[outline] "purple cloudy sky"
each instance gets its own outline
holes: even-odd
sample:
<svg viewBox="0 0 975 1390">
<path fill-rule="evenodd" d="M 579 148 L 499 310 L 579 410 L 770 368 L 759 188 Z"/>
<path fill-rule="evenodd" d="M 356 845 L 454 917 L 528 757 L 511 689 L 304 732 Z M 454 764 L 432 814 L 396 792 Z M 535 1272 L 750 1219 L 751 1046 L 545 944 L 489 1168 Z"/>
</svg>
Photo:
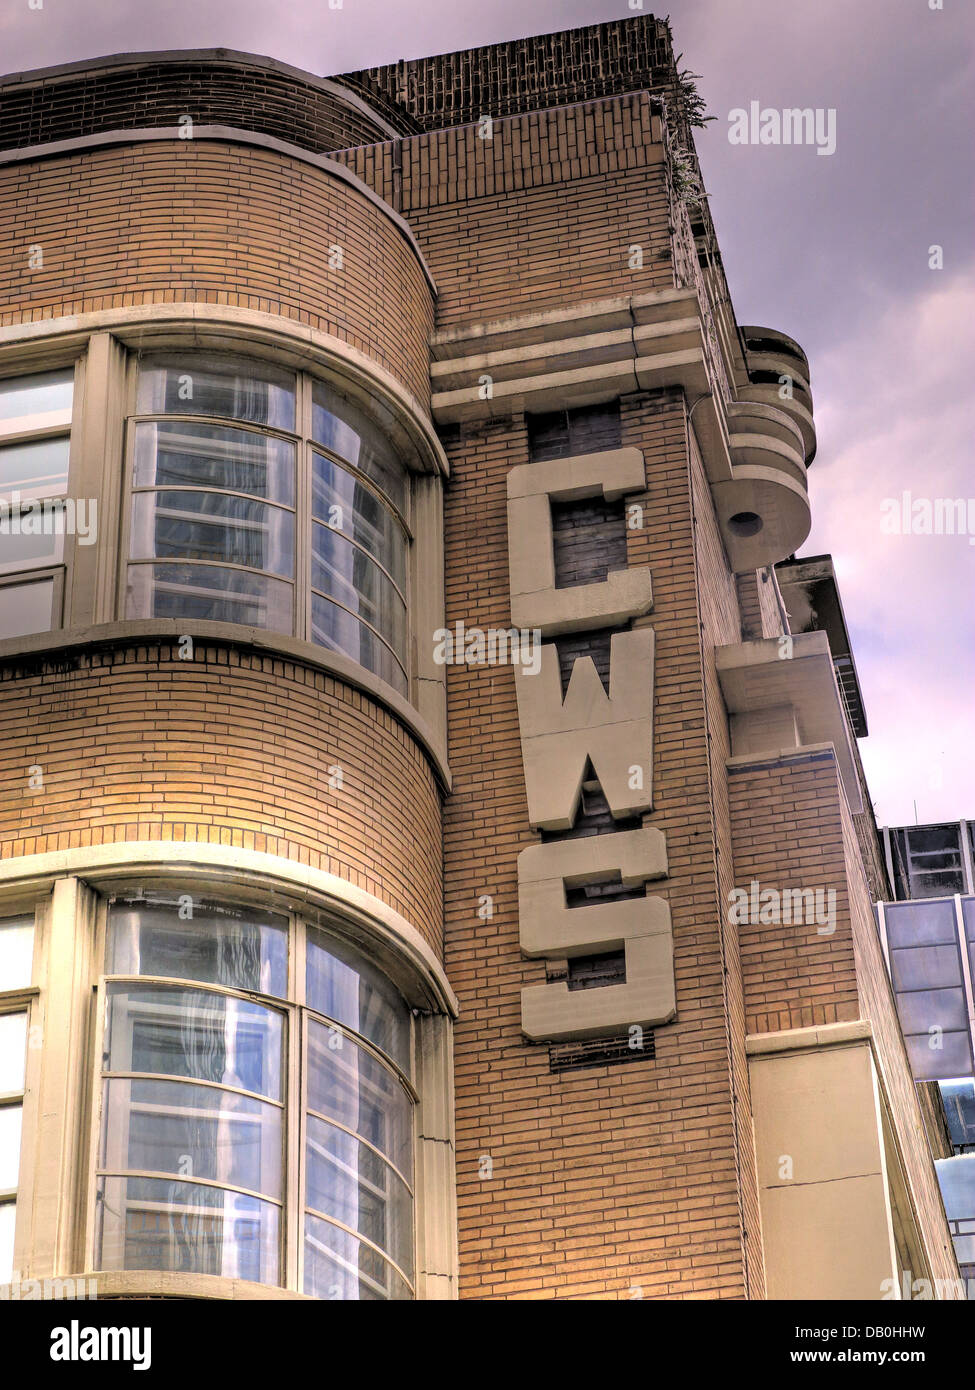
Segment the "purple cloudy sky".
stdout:
<svg viewBox="0 0 975 1390">
<path fill-rule="evenodd" d="M 975 816 L 975 546 L 966 535 L 888 535 L 881 530 L 882 501 L 909 491 L 913 498 L 975 498 L 971 419 L 975 337 L 975 246 L 973 128 L 975 6 L 965 0 L 862 0 L 818 0 L 812 5 L 788 5 L 779 0 L 666 0 L 677 44 L 717 119 L 697 140 L 739 321 L 781 328 L 801 341 L 811 360 L 820 449 L 810 476 L 816 523 L 803 553 L 833 553 L 872 729 L 862 748 L 879 821 L 893 824 L 920 821 Z M 3 1 L 0 11 L 0 67 L 14 71 L 123 51 L 222 46 L 265 54 L 324 75 L 376 64 L 629 16 L 628 0 L 482 0 L 464 6 L 445 0 L 343 0 L 339 10 L 322 0 L 174 0 L 155 6 L 140 0 Z M 809 147 L 737 146 L 728 141 L 728 113 L 757 99 L 765 107 L 835 108 L 837 148 L 829 158 Z M 929 270 L 929 246 L 943 246 L 944 269 Z"/>
</svg>

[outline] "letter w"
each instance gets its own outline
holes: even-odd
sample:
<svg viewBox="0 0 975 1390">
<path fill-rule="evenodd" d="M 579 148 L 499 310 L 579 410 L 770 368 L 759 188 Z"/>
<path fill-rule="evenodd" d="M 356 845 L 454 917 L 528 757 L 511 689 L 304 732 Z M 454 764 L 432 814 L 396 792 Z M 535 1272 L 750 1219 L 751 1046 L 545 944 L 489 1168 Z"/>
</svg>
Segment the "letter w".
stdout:
<svg viewBox="0 0 975 1390">
<path fill-rule="evenodd" d="M 654 632 L 650 627 L 616 633 L 611 638 L 609 694 L 604 689 L 591 656 L 576 659 L 563 703 L 557 647 L 553 644 L 542 645 L 540 670 L 535 676 L 516 666 L 515 678 L 530 821 L 533 827 L 554 830 L 572 828 L 587 767 L 590 760 L 614 819 L 649 811 L 652 805 L 652 765 L 654 658 Z M 645 771 L 639 780 L 628 775 L 635 764 Z"/>
</svg>

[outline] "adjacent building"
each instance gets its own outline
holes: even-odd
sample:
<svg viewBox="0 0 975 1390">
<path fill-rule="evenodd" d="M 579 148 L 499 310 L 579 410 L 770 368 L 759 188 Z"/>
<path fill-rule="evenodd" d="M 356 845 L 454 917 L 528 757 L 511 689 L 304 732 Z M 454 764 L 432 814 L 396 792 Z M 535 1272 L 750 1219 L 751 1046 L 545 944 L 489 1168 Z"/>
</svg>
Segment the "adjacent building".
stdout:
<svg viewBox="0 0 975 1390">
<path fill-rule="evenodd" d="M 677 69 L 668 24 L 644 16 L 325 79 L 230 50 L 123 55 L 5 78 L 0 86 L 0 718 L 1 1242 L 4 1278 L 94 1277 L 101 1297 L 435 1299 L 878 1299 L 922 1279 L 951 1297 L 958 1272 L 933 1165 L 938 1127 L 913 1082 L 872 907 L 891 893 L 856 746 L 866 724 L 829 558 L 794 560 L 810 529 L 807 473 L 816 445 L 808 360 L 783 331 L 736 321 L 708 205 L 696 193 L 693 89 Z"/>
</svg>

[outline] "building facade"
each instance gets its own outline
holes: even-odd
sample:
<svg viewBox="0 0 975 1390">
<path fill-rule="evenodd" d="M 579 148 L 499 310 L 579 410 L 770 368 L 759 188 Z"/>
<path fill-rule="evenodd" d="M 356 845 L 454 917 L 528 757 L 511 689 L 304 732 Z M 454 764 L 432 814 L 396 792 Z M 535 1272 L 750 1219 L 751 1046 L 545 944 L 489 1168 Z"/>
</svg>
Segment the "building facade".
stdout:
<svg viewBox="0 0 975 1390">
<path fill-rule="evenodd" d="M 975 961 L 975 843 L 971 821 L 882 828 L 882 834 L 893 900 L 877 903 L 878 924 L 913 1073 L 918 1086 L 930 1090 L 944 1133 L 936 1168 L 961 1272 L 972 1290 L 975 1277 Z"/>
<path fill-rule="evenodd" d="M 694 198 L 693 105 L 664 21 L 644 17 L 322 80 L 267 59 L 224 51 L 127 55 L 5 78 L 0 88 L 0 487 L 0 699 L 5 737 L 0 772 L 0 1027 L 6 1032 L 0 1227 L 5 1268 L 14 1278 L 96 1277 L 101 1297 L 526 1299 L 879 1298 L 907 1272 L 947 1287 L 958 1275 L 932 1160 L 931 1128 L 914 1088 L 871 906 L 890 893 L 855 742 L 858 731 L 833 627 L 790 610 L 775 571 L 806 539 L 815 437 L 807 358 L 783 332 L 736 322 L 707 203 Z"/>
</svg>

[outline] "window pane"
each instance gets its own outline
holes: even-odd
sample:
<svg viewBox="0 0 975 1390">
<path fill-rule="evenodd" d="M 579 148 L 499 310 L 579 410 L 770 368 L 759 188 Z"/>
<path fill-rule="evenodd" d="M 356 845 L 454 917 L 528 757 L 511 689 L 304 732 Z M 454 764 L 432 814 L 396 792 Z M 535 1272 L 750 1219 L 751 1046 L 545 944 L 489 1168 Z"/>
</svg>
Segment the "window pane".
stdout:
<svg viewBox="0 0 975 1390">
<path fill-rule="evenodd" d="M 323 526 L 313 525 L 312 587 L 331 597 L 377 629 L 403 660 L 405 655 L 406 637 L 406 610 L 404 602 L 389 579 L 363 551 L 341 536 Z"/>
<path fill-rule="evenodd" d="M 407 537 L 401 525 L 373 491 L 359 481 L 348 470 L 316 453 L 313 457 L 313 480 L 312 507 L 314 517 L 355 540 L 375 557 L 390 573 L 401 588 L 405 590 L 406 574 Z"/>
<path fill-rule="evenodd" d="M 111 1170 L 147 1170 L 208 1179 L 282 1198 L 282 1111 L 274 1106 L 235 1093 L 185 1083 L 117 1079 L 105 1083 L 101 1167 Z"/>
<path fill-rule="evenodd" d="M 70 409 L 72 405 L 74 374 L 73 366 L 60 370 L 0 380 L 0 421 L 26 416 Z"/>
<path fill-rule="evenodd" d="M 961 985 L 962 969 L 958 948 L 953 944 L 934 946 L 924 946 L 912 949 L 899 949 L 890 951 L 890 966 L 896 992 Z"/>
<path fill-rule="evenodd" d="M 308 1034 L 308 1071 L 307 1096 L 309 1108 L 362 1136 L 382 1152 L 412 1182 L 412 1103 L 401 1083 L 391 1071 L 346 1034 L 340 1034 L 310 1019 Z"/>
<path fill-rule="evenodd" d="M 898 1012 L 904 1032 L 910 1034 L 928 1033 L 931 1028 L 946 1030 L 964 1029 L 967 1024 L 967 1014 L 964 991 L 959 988 L 925 990 L 898 994 L 896 999 Z"/>
<path fill-rule="evenodd" d="M 885 920 L 890 948 L 896 948 L 952 943 L 957 939 L 954 902 L 929 902 L 924 901 L 885 904 Z"/>
<path fill-rule="evenodd" d="M 63 552 L 64 508 L 62 501 L 45 501 L 26 505 L 7 514 L 0 512 L 0 567 L 8 572 L 15 569 L 37 568 L 42 565 L 58 562 Z"/>
<path fill-rule="evenodd" d="M 27 1012 L 21 1012 L 0 1014 L 0 1094 L 23 1091 L 24 1085 L 27 1035 Z"/>
<path fill-rule="evenodd" d="M 410 1074 L 410 1016 L 408 1006 L 386 977 L 343 943 L 309 926 L 306 949 L 306 998 L 308 1006 L 358 1032 L 394 1059 L 406 1074 Z"/>
<path fill-rule="evenodd" d="M 11 1202 L 0 1204 L 0 1283 L 10 1283 L 13 1276 L 14 1236 L 16 1217 L 16 1204 Z"/>
<path fill-rule="evenodd" d="M 390 1167 L 372 1150 L 345 1132 L 309 1116 L 307 1121 L 306 1172 L 306 1206 L 334 1219 L 355 1230 L 380 1247 L 412 1278 L 413 1272 L 413 1203 L 408 1189 Z"/>
<path fill-rule="evenodd" d="M 0 920 L 0 991 L 27 987 L 31 984 L 33 952 L 34 926 L 33 917 Z"/>
<path fill-rule="evenodd" d="M 312 435 L 313 439 L 372 478 L 403 512 L 406 507 L 407 475 L 394 449 L 380 429 L 364 412 L 332 388 L 316 381 L 313 388 L 313 408 Z"/>
<path fill-rule="evenodd" d="M 97 1268 L 108 1270 L 142 1270 L 208 1274 L 272 1284 L 279 1283 L 279 1208 L 251 1196 L 186 1182 L 135 1178 L 107 1178 L 100 1181 L 96 1198 L 99 1217 Z"/>
<path fill-rule="evenodd" d="M 146 617 L 190 618 L 199 621 L 227 622 L 282 632 L 292 631 L 292 587 L 285 582 L 245 571 L 209 566 L 171 563 L 163 565 L 142 564 L 129 566 L 126 615 L 131 618 Z"/>
<path fill-rule="evenodd" d="M 409 1287 L 377 1252 L 346 1232 L 308 1214 L 305 1219 L 304 1275 L 304 1293 L 323 1300 L 403 1300 L 413 1298 Z"/>
<path fill-rule="evenodd" d="M 54 582 L 52 577 L 23 583 L 0 585 L 0 639 L 17 637 L 50 630 L 53 624 L 54 606 Z"/>
<path fill-rule="evenodd" d="M 971 1075 L 972 1059 L 967 1028 L 966 1031 L 933 1035 L 906 1036 L 905 1041 L 914 1079 L 918 1081 L 956 1078 L 967 1073 Z M 936 1041 L 940 1046 L 932 1046 Z"/>
<path fill-rule="evenodd" d="M 189 353 L 180 357 L 159 358 L 144 364 L 140 370 L 137 409 L 140 414 L 164 413 L 226 417 L 288 430 L 294 430 L 295 416 L 294 376 L 256 362 L 214 357 L 209 359 Z"/>
<path fill-rule="evenodd" d="M 282 1094 L 282 1045 L 283 1021 L 280 1014 L 255 1003 L 201 990 L 159 986 L 133 987 L 109 984 L 107 1053 L 109 1071 L 158 1073 L 169 1076 L 206 1080 L 255 1092 L 279 1100 Z"/>
<path fill-rule="evenodd" d="M 377 675 L 405 696 L 408 686 L 404 671 L 389 648 L 369 629 L 350 613 L 323 597 L 312 594 L 312 641 L 328 649 L 341 653 Z"/>
<path fill-rule="evenodd" d="M 193 901 L 191 920 L 181 920 L 179 902 L 141 900 L 113 903 L 110 913 L 107 971 L 111 974 L 150 975 L 192 980 L 285 997 L 287 990 L 288 919 L 255 910 Z"/>
<path fill-rule="evenodd" d="M 69 455 L 69 440 L 67 436 L 0 446 L 0 491 L 18 490 L 25 496 L 41 496 L 62 493 L 66 490 Z"/>
<path fill-rule="evenodd" d="M 20 1157 L 22 1120 L 22 1106 L 18 1105 L 0 1106 L 0 1191 L 17 1188 Z"/>
<path fill-rule="evenodd" d="M 259 498 L 288 505 L 294 504 L 294 445 L 275 437 L 226 427 L 176 422 L 139 424 L 136 431 L 134 487 L 166 486 L 205 487 L 249 494 Z"/>
<path fill-rule="evenodd" d="M 228 494 L 197 491 L 160 491 L 134 494 L 130 554 L 133 559 L 154 558 L 223 561 L 269 571 L 287 578 L 294 575 L 294 513 L 257 501 Z"/>
</svg>

